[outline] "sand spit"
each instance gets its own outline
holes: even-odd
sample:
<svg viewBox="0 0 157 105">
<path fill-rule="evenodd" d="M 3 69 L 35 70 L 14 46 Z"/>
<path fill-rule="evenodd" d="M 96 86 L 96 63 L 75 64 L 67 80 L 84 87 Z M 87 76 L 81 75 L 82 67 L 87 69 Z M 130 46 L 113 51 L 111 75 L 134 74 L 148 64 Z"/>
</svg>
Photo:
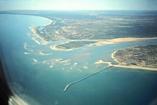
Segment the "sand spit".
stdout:
<svg viewBox="0 0 157 105">
<path fill-rule="evenodd" d="M 50 42 L 46 41 L 45 41 L 37 31 L 38 26 L 37 28 L 37 26 L 31 26 L 29 27 L 34 35 L 31 37 L 33 41 L 34 40 L 37 44 L 44 45 L 48 43 Z M 40 27 L 43 26 L 42 27 L 52 24 L 53 21 L 47 18 L 44 18 L 50 21 L 48 24 L 44 24 L 40 26 L 38 27 Z M 54 22 L 55 22 L 55 21 L 54 20 Z"/>
<path fill-rule="evenodd" d="M 138 41 L 149 40 L 153 39 L 157 39 L 157 37 L 145 38 L 135 38 L 130 37 L 126 38 L 119 38 L 111 39 L 103 41 L 104 40 L 100 41 L 99 41 L 93 44 L 90 45 L 93 46 L 102 46 L 108 44 L 115 44 L 123 42 L 127 42 Z"/>
<path fill-rule="evenodd" d="M 59 47 L 61 48 L 57 47 L 57 45 L 53 45 L 55 46 L 51 46 L 49 47 L 53 50 L 64 51 L 71 51 L 75 49 L 67 49 L 63 48 Z"/>
<path fill-rule="evenodd" d="M 45 41 L 37 31 L 37 27 L 33 26 L 32 26 L 28 28 L 32 29 L 31 30 L 33 34 L 32 38 L 31 36 L 32 40 L 34 40 L 37 44 L 41 45 L 45 45 L 49 43 L 48 41 Z"/>
<path fill-rule="evenodd" d="M 94 63 L 96 65 L 103 64 L 107 64 L 109 66 L 113 66 L 111 62 L 106 62 L 102 60 L 99 60 Z"/>
<path fill-rule="evenodd" d="M 115 67 L 124 68 L 137 69 L 146 70 L 157 71 L 157 68 L 150 68 L 146 67 L 134 66 L 129 66 L 121 65 L 117 64 L 119 65 L 112 65 Z"/>
</svg>

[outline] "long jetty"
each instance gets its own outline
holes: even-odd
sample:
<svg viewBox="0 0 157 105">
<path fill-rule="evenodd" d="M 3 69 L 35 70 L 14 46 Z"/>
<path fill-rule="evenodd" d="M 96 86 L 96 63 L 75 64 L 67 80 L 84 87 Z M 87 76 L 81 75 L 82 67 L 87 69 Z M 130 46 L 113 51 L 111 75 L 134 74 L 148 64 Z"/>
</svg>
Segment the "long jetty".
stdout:
<svg viewBox="0 0 157 105">
<path fill-rule="evenodd" d="M 112 67 L 113 66 L 109 66 L 104 69 L 99 71 L 87 76 L 76 81 L 68 84 L 65 86 L 64 91 L 65 93 L 67 91 L 69 87 L 73 85 L 86 79 L 99 73 L 107 69 Z"/>
</svg>

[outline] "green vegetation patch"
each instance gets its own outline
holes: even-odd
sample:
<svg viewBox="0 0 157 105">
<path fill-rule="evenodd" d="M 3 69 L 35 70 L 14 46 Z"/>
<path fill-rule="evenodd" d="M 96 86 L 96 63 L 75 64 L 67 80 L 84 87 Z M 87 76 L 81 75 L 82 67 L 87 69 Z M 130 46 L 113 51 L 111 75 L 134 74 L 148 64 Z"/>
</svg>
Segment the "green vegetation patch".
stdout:
<svg viewBox="0 0 157 105">
<path fill-rule="evenodd" d="M 140 46 L 132 47 L 120 50 L 117 51 L 114 55 L 115 59 L 119 62 L 118 63 L 126 65 L 134 65 L 146 67 L 151 67 L 156 68 L 157 66 L 157 45 L 150 45 L 146 46 Z"/>
<path fill-rule="evenodd" d="M 68 49 L 73 49 L 77 48 L 82 47 L 85 45 L 97 42 L 95 41 L 70 41 L 70 42 L 62 44 L 56 46 L 57 48 Z"/>
</svg>

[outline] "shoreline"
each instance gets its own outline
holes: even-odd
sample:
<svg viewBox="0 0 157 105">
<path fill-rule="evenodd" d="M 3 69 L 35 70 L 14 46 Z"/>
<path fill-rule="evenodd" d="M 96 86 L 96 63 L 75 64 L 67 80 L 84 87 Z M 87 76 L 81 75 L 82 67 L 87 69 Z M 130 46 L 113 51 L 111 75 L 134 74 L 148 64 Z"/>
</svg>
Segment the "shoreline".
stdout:
<svg viewBox="0 0 157 105">
<path fill-rule="evenodd" d="M 124 42 L 128 42 L 141 41 L 155 39 L 157 39 L 157 37 L 152 37 L 138 38 L 132 37 L 129 37 L 125 38 L 117 38 L 105 40 L 104 41 L 102 40 L 93 44 L 89 45 L 92 46 L 103 46 L 109 44 L 116 44 Z"/>
<path fill-rule="evenodd" d="M 141 41 L 148 40 L 157 39 L 157 37 L 152 37 L 148 38 L 150 37 L 142 38 L 137 38 L 130 37 L 126 38 L 119 38 L 104 40 L 106 39 L 102 40 L 93 40 L 96 41 L 94 44 L 89 44 L 90 47 L 98 46 L 102 46 L 110 44 L 116 44 L 124 42 L 128 42 Z M 70 51 L 78 48 L 67 49 L 65 48 L 59 48 L 55 47 L 58 45 L 53 45 L 55 46 L 50 46 L 51 49 L 54 50 L 66 51 Z M 81 41 L 94 41 L 92 40 L 78 40 Z M 69 41 L 67 42 L 75 41 L 79 41 L 77 40 L 71 40 Z M 117 63 L 118 61 L 114 58 Z M 117 51 L 113 52 L 116 53 L 116 52 Z M 113 53 L 112 56 L 113 58 Z"/>
<path fill-rule="evenodd" d="M 110 62 L 106 62 L 102 60 L 99 60 L 94 63 L 96 65 L 103 64 L 107 64 L 108 66 L 112 66 L 114 65 Z"/>
<path fill-rule="evenodd" d="M 45 45 L 48 44 L 50 42 L 44 40 L 44 38 L 41 37 L 40 33 L 37 32 L 37 28 L 40 27 L 44 26 L 44 27 L 48 25 L 52 24 L 53 21 L 51 19 L 48 18 L 45 18 L 46 20 L 51 21 L 48 24 L 44 24 L 39 26 L 31 26 L 29 27 L 32 33 L 35 34 L 31 36 L 31 39 L 34 40 L 36 43 L 40 45 Z M 44 17 L 43 17 L 44 18 Z"/>
<path fill-rule="evenodd" d="M 131 37 L 128 37 L 124 38 L 120 38 L 108 39 L 92 40 L 88 39 L 80 40 L 70 40 L 69 38 L 69 42 L 74 41 L 96 41 L 95 43 L 91 44 L 88 45 L 91 47 L 98 46 L 102 46 L 110 44 L 116 44 L 124 42 L 128 42 L 141 41 L 148 40 L 157 39 L 157 37 L 149 37 L 139 38 Z M 52 24 L 53 21 L 47 18 L 45 18 L 51 21 L 47 24 L 42 25 L 38 26 L 32 26 L 28 27 L 32 30 L 30 31 L 35 35 L 31 36 L 31 39 L 35 41 L 37 44 L 44 45 L 50 43 L 50 42 L 43 40 L 45 39 L 41 37 L 40 33 L 37 32 L 37 28 L 41 26 L 46 26 Z M 56 44 L 54 47 L 50 46 L 51 49 L 56 50 L 64 51 L 68 51 L 73 50 L 78 48 L 68 49 L 63 48 L 59 48 L 55 47 L 57 46 Z"/>
<path fill-rule="evenodd" d="M 118 62 L 118 61 L 114 56 L 114 54 L 119 50 L 114 51 L 111 55 L 111 57 L 117 64 Z"/>
<path fill-rule="evenodd" d="M 151 68 L 147 67 L 135 66 L 128 66 L 122 65 L 116 64 L 118 65 L 113 65 L 113 67 L 124 68 L 135 69 L 148 70 L 153 71 L 157 71 L 157 68 Z"/>
<path fill-rule="evenodd" d="M 49 42 L 44 40 L 37 31 L 37 27 L 35 26 L 31 26 L 29 27 L 31 31 L 33 34 L 31 37 L 31 39 L 35 41 L 37 44 L 41 45 L 45 45 L 49 43 Z"/>
<path fill-rule="evenodd" d="M 48 24 L 44 24 L 40 26 L 45 26 L 49 25 L 54 21 L 48 18 L 43 17 L 47 20 L 50 21 Z M 39 25 L 38 27 L 40 27 Z"/>
<path fill-rule="evenodd" d="M 108 44 L 115 44 L 124 42 L 137 41 L 149 40 L 153 39 L 157 39 L 157 37 L 143 38 L 133 38 L 127 37 L 129 38 L 117 38 L 109 40 L 99 42 L 94 43 L 94 44 L 99 43 L 99 44 L 97 45 L 95 46 L 102 46 Z M 109 66 L 125 68 L 135 69 L 150 70 L 157 71 L 157 68 L 152 68 L 137 66 L 130 66 L 120 65 L 118 61 L 114 56 L 114 54 L 119 50 L 114 51 L 111 55 L 111 57 L 117 64 L 118 65 L 113 65 L 112 63 L 100 61 L 99 64 L 101 63 L 105 63 L 109 65 Z M 39 34 L 36 30 L 38 28 L 35 26 L 31 26 L 28 28 L 30 28 L 32 33 L 36 36 L 31 38 L 33 39 L 31 40 L 34 40 L 37 44 L 42 45 L 44 45 L 50 42 L 44 40 Z M 49 47 L 51 48 L 49 49 L 60 51 L 71 51 L 75 49 L 76 49 L 78 48 L 68 49 L 63 48 L 59 48 L 55 47 L 58 45 L 54 45 Z M 92 44 L 89 46 L 93 46 L 94 45 Z M 104 43 L 102 44 L 100 44 L 102 42 Z M 89 39 L 88 41 L 90 41 Z"/>
<path fill-rule="evenodd" d="M 74 49 L 64 49 L 64 48 L 57 48 L 56 46 L 58 45 L 53 45 L 53 46 L 50 46 L 50 49 L 52 49 L 52 50 L 57 50 L 57 51 L 71 51 L 74 50 Z M 76 48 L 75 49 L 76 49 Z"/>
<path fill-rule="evenodd" d="M 157 68 L 144 67 L 138 66 L 128 66 L 117 64 L 115 64 L 115 65 L 110 62 L 106 62 L 102 60 L 99 60 L 94 63 L 96 66 L 100 64 L 106 64 L 111 67 L 125 68 L 132 69 L 137 69 L 144 70 L 157 71 Z"/>
<path fill-rule="evenodd" d="M 135 66 L 131 65 L 133 66 L 128 66 L 119 64 L 118 60 L 114 57 L 114 54 L 119 50 L 114 51 L 111 55 L 111 57 L 117 64 L 114 65 L 112 64 L 113 67 L 123 68 L 136 69 L 146 70 L 157 71 L 157 68 L 144 67 L 140 66 Z"/>
</svg>

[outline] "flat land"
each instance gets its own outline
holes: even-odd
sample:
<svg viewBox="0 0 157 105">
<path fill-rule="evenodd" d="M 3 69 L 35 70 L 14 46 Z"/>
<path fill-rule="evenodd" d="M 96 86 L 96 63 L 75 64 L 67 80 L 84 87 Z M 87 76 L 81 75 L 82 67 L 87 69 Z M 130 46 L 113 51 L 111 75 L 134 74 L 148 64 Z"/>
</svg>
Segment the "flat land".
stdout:
<svg viewBox="0 0 157 105">
<path fill-rule="evenodd" d="M 24 11 L 5 11 L 0 12 L 1 13 L 17 14 L 32 15 L 41 16 L 49 19 L 52 20 L 49 24 L 44 26 L 42 30 L 43 33 L 39 35 L 44 39 L 44 40 L 49 41 L 66 40 L 64 39 L 73 40 L 78 40 L 82 39 L 95 40 L 123 38 L 131 37 L 135 38 L 156 37 L 157 37 L 157 12 L 155 11 L 40 11 L 42 10 L 36 11 L 26 11 L 22 10 Z"/>
<path fill-rule="evenodd" d="M 129 42 L 142 41 L 146 40 L 157 39 L 157 37 L 153 37 L 149 38 L 150 37 L 144 38 L 138 38 L 129 37 L 125 38 L 119 38 L 104 40 L 100 40 L 90 45 L 93 46 L 102 46 L 108 44 L 117 44 L 123 42 Z"/>
<path fill-rule="evenodd" d="M 48 41 L 61 40 L 67 39 L 74 40 L 80 40 L 84 39 L 93 40 L 111 39 L 122 38 L 132 37 L 137 38 L 152 37 L 156 37 L 157 35 L 157 29 L 156 31 L 157 25 L 157 17 L 150 17 L 146 15 L 137 17 L 137 14 L 133 14 L 131 17 L 129 14 L 124 14 L 118 15 L 114 14 L 113 16 L 107 15 L 103 15 L 99 13 L 94 13 L 94 15 L 92 15 L 89 13 L 88 13 L 84 15 L 82 14 L 77 14 L 81 17 L 80 18 L 72 17 L 73 18 L 61 17 L 55 17 L 55 18 L 50 16 L 50 19 L 54 21 L 43 29 L 43 31 L 45 34 L 44 38 Z"/>
<path fill-rule="evenodd" d="M 18 10 L 20 11 L 1 11 L 0 13 L 18 14 L 42 16 L 43 17 L 50 19 L 51 21 L 50 23 L 46 25 L 42 25 L 35 28 L 31 28 L 33 33 L 39 38 L 33 38 L 33 40 L 37 42 L 38 44 L 42 44 L 39 42 L 41 41 L 45 43 L 53 41 L 66 40 L 97 40 L 97 42 L 92 44 L 92 46 L 101 46 L 107 44 L 114 44 L 127 41 L 136 41 L 148 39 L 153 37 L 157 37 L 157 12 L 155 11 L 41 11 L 43 10 L 35 11 L 26 11 L 22 10 L 22 11 Z M 80 47 L 85 45 L 87 43 L 85 42 L 81 43 L 81 45 L 79 41 L 76 43 L 71 42 L 69 43 L 65 43 L 65 45 L 57 45 L 52 48 L 59 49 L 72 49 Z M 72 44 L 76 44 L 77 45 L 72 45 Z"/>
<path fill-rule="evenodd" d="M 50 46 L 51 49 L 56 50 L 63 50 L 69 51 L 89 44 L 92 46 L 101 46 L 107 44 L 115 44 L 123 42 L 133 41 L 137 41 L 153 39 L 157 38 L 157 11 L 85 11 L 87 12 L 76 11 L 72 12 L 72 11 L 20 11 L 2 11 L 0 13 L 13 14 L 18 14 L 33 15 L 45 17 L 52 20 L 48 25 L 42 25 L 38 27 L 31 27 L 32 32 L 36 35 L 32 39 L 39 44 L 45 44 L 49 42 L 63 40 L 89 40 L 87 41 L 72 41 L 54 46 Z M 157 69 L 157 45 L 148 45 L 150 46 L 145 46 L 133 47 L 120 50 L 116 51 L 112 54 L 112 58 L 119 64 L 113 66 L 120 67 L 142 68 L 149 69 L 147 68 Z M 97 63 L 102 63 L 101 61 Z"/>
<path fill-rule="evenodd" d="M 67 51 L 71 50 L 82 47 L 85 45 L 95 43 L 95 41 L 71 41 L 66 43 L 65 43 L 54 46 L 51 46 L 51 49 L 56 50 L 67 50 Z"/>
<path fill-rule="evenodd" d="M 157 70 L 157 45 L 149 45 L 147 46 L 139 46 L 127 48 L 115 51 L 112 55 L 112 58 L 116 61 L 118 65 L 115 66 L 119 67 L 138 68 Z"/>
</svg>

